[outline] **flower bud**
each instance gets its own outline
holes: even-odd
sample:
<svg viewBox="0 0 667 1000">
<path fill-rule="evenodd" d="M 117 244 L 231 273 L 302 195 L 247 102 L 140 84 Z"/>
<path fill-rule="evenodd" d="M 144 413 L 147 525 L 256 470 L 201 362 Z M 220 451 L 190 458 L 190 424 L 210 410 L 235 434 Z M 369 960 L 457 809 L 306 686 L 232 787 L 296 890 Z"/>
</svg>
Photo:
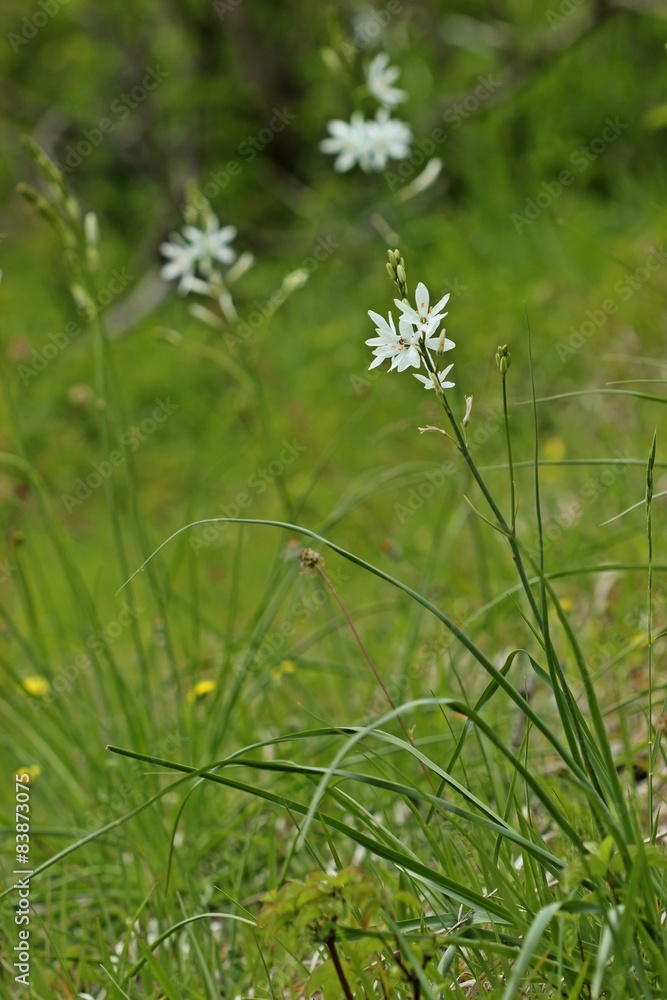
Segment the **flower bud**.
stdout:
<svg viewBox="0 0 667 1000">
<path fill-rule="evenodd" d="M 505 375 L 509 368 L 511 361 L 511 356 L 507 345 L 503 345 L 498 347 L 496 355 L 496 363 L 502 375 Z"/>
</svg>

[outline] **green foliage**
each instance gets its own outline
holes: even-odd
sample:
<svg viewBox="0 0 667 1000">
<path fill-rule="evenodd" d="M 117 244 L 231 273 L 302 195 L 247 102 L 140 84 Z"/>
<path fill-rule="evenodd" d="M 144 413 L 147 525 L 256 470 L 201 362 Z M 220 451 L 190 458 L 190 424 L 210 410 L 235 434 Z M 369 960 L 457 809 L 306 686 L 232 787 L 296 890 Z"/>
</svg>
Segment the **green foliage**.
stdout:
<svg viewBox="0 0 667 1000">
<path fill-rule="evenodd" d="M 396 907 L 419 915 L 424 907 L 413 894 L 396 888 L 389 895 L 386 887 L 357 868 L 347 868 L 331 875 L 321 871 L 309 873 L 303 880 L 289 881 L 278 890 L 272 890 L 266 897 L 258 918 L 258 927 L 264 930 L 269 941 L 281 936 L 291 947 L 302 951 L 309 942 L 324 946 L 332 960 L 320 963 L 303 987 L 310 996 L 321 988 L 325 997 L 337 995 L 336 989 L 350 990 L 349 983 L 361 979 L 362 996 L 373 997 L 379 987 L 389 996 L 420 996 L 421 990 L 420 977 L 404 961 L 406 950 L 411 963 L 417 962 L 420 970 L 424 971 L 436 953 L 435 941 L 427 933 L 402 935 L 392 915 Z"/>
<path fill-rule="evenodd" d="M 2 204 L 3 420 L 0 483 L 0 652 L 3 773 L 30 776 L 32 994 L 40 998 L 283 996 L 310 994 L 406 997 L 661 997 L 665 983 L 664 724 L 665 684 L 658 667 L 665 626 L 662 419 L 664 276 L 664 23 L 638 5 L 501 2 L 410 3 L 388 24 L 383 42 L 400 69 L 421 158 L 402 173 L 336 175 L 318 147 L 329 119 L 367 105 L 358 84 L 375 47 L 355 44 L 356 3 L 159 4 L 11 3 L 0 12 L 7 93 L 0 173 L 7 196 Z M 451 290 L 447 331 L 456 340 L 456 388 L 440 403 L 405 376 L 368 373 L 368 308 L 384 313 L 394 294 L 381 264 L 388 244 L 391 277 L 401 298 L 422 278 L 439 295 Z M 239 229 L 238 245 L 257 258 L 227 301 L 224 275 L 206 314 L 167 292 L 155 274 L 161 242 L 186 221 L 202 226 L 211 212 Z M 3 850 L 3 936 L 14 945 L 13 853 Z M 430 155 L 442 158 L 442 172 L 424 191 L 411 186 Z M 295 116 L 260 149 L 252 145 L 278 109 Z M 160 83 L 131 108 L 125 98 L 150 69 Z M 311 544 L 323 574 L 299 572 L 298 551 Z M 84 154 L 76 149 L 105 118 L 114 126 Z M 6 951 L 0 997 L 16 995 Z M 2 832 L 13 848 L 15 815 L 5 809 Z M 654 387 L 606 384 L 656 375 Z M 525 346 L 524 303 L 533 329 Z"/>
</svg>

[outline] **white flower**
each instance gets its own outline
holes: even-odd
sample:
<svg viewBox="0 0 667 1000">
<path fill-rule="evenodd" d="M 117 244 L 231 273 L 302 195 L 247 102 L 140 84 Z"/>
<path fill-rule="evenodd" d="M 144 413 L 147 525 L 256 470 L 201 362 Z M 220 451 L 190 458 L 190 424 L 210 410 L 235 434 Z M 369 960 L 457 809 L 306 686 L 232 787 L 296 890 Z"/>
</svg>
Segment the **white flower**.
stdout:
<svg viewBox="0 0 667 1000">
<path fill-rule="evenodd" d="M 428 377 L 420 374 L 413 373 L 414 377 L 423 383 L 426 389 L 435 389 L 435 384 L 434 379 L 437 378 L 441 391 L 442 390 L 454 387 L 456 383 L 446 380 L 446 377 L 453 367 L 453 363 L 435 376 L 435 374 L 429 373 Z"/>
<path fill-rule="evenodd" d="M 416 309 L 397 298 L 393 301 L 401 311 L 417 328 L 422 329 L 427 326 L 427 333 L 429 337 L 437 330 L 442 320 L 447 313 L 443 311 L 450 297 L 450 292 L 442 297 L 434 306 L 430 306 L 430 296 L 428 290 L 424 284 L 420 282 L 416 289 Z M 444 346 L 444 351 L 456 346 L 449 340 L 450 347 Z"/>
<path fill-rule="evenodd" d="M 161 243 L 160 250 L 167 262 L 161 269 L 160 274 L 164 281 L 179 279 L 178 291 L 184 295 L 193 291 L 203 294 L 210 294 L 210 289 L 196 275 L 197 270 L 206 277 L 210 277 L 215 261 L 230 265 L 236 258 L 236 252 L 228 245 L 238 232 L 234 226 L 221 227 L 218 219 L 212 214 L 207 218 L 205 231 L 190 225 L 184 227 L 183 234 L 172 234 L 170 242 Z"/>
<path fill-rule="evenodd" d="M 351 169 L 358 163 L 365 172 L 370 172 L 373 168 L 373 162 L 370 153 L 370 137 L 367 123 L 360 112 L 354 112 L 349 122 L 338 120 L 329 121 L 327 127 L 331 135 L 320 142 L 320 149 L 326 153 L 337 155 L 333 168 L 338 172 L 345 172 Z"/>
<path fill-rule="evenodd" d="M 236 258 L 236 253 L 228 244 L 233 240 L 237 233 L 236 227 L 229 225 L 221 228 L 218 218 L 211 214 L 207 218 L 205 231 L 200 230 L 193 226 L 184 226 L 183 233 L 195 255 L 197 263 L 217 261 L 224 264 L 232 264 Z"/>
<path fill-rule="evenodd" d="M 381 53 L 374 57 L 367 70 L 366 79 L 368 89 L 380 104 L 388 108 L 406 100 L 408 96 L 406 92 L 393 86 L 401 72 L 397 67 L 389 65 L 389 54 Z"/>
<path fill-rule="evenodd" d="M 185 291 L 186 282 L 191 279 L 194 274 L 196 263 L 196 257 L 192 246 L 188 246 L 178 242 L 178 236 L 171 235 L 173 242 L 166 242 L 160 245 L 161 254 L 169 261 L 161 269 L 160 274 L 163 280 L 170 281 L 179 278 L 179 291 Z"/>
<path fill-rule="evenodd" d="M 410 322 L 404 318 L 399 319 L 399 332 L 396 331 L 393 316 L 389 313 L 387 322 L 381 315 L 369 310 L 368 314 L 376 325 L 376 331 L 379 336 L 367 340 L 366 344 L 374 347 L 375 360 L 370 364 L 369 369 L 375 368 L 386 360 L 391 359 L 390 370 L 402 371 L 409 367 L 419 368 L 421 363 L 421 356 L 418 348 L 419 340 L 419 335 Z"/>
<path fill-rule="evenodd" d="M 443 353 L 452 349 L 456 346 L 455 342 L 448 339 L 445 335 L 444 329 L 438 336 L 426 336 L 425 343 L 430 350 Z M 404 319 L 407 317 L 401 317 Z"/>
<path fill-rule="evenodd" d="M 377 171 L 383 170 L 386 166 L 388 159 L 402 160 L 410 153 L 410 147 L 413 137 L 410 127 L 400 120 L 391 118 L 388 111 L 384 108 L 380 108 L 376 113 L 375 119 L 368 122 L 369 146 L 373 167 Z"/>
</svg>

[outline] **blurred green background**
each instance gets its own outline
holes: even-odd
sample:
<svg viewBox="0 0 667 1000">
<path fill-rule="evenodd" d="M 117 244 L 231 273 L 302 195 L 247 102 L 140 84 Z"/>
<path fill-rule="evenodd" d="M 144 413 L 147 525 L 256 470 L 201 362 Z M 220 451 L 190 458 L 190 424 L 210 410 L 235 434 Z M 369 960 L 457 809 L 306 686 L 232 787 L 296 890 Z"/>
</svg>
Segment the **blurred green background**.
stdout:
<svg viewBox="0 0 667 1000">
<path fill-rule="evenodd" d="M 90 339 L 86 330 L 25 386 L 17 368 L 74 319 L 59 242 L 13 191 L 15 182 L 34 178 L 18 137 L 26 131 L 60 164 L 81 203 L 101 216 L 104 288 L 116 268 L 125 278 L 107 313 L 125 394 L 137 415 L 166 393 L 179 404 L 178 415 L 140 449 L 141 505 L 157 540 L 189 514 L 210 517 L 267 461 L 258 440 L 256 409 L 223 370 L 156 337 L 158 328 L 176 329 L 190 345 L 217 341 L 157 277 L 160 242 L 181 224 L 185 181 L 195 178 L 209 194 L 221 222 L 238 227 L 237 250 L 251 249 L 258 261 L 235 294 L 241 319 L 254 312 L 323 239 L 335 248 L 304 287 L 246 343 L 262 375 L 276 440 L 297 436 L 301 453 L 287 472 L 295 492 L 338 427 L 364 411 L 309 498 L 305 519 L 316 524 L 358 477 L 410 460 L 438 464 L 451 457 L 434 438 L 415 439 L 415 427 L 435 419 L 435 403 L 406 378 L 379 375 L 365 386 L 369 307 L 384 313 L 394 293 L 384 274 L 385 247 L 395 241 L 406 257 L 411 283 L 424 279 L 436 294 L 452 290 L 448 331 L 456 343 L 457 393 L 474 394 L 477 417 L 499 403 L 493 356 L 498 342 L 512 345 L 516 396 L 526 398 L 526 309 L 533 328 L 538 393 L 564 391 L 657 372 L 614 356 L 661 356 L 665 317 L 665 274 L 659 254 L 665 222 L 665 23 L 660 5 L 627 3 L 413 3 L 400 5 L 219 3 L 108 5 L 43 3 L 33 9 L 11 1 L 3 5 L 2 190 L 2 306 L 6 377 L 12 387 L 27 452 L 57 492 L 64 492 L 100 458 L 88 396 L 71 388 L 92 383 Z M 412 124 L 417 148 L 429 151 L 434 129 L 443 173 L 427 191 L 401 203 L 398 175 L 334 174 L 331 159 L 317 149 L 328 121 L 361 106 L 362 68 L 382 46 L 389 52 L 410 97 L 397 113 Z M 626 399 L 604 409 L 600 400 L 557 405 L 545 412 L 545 426 L 573 458 L 610 453 L 636 440 L 643 411 Z M 406 494 L 388 490 L 351 513 L 342 534 L 377 559 L 384 542 L 409 562 L 427 548 L 438 500 L 401 524 L 394 509 Z M 64 521 L 87 561 L 103 557 L 97 495 Z M 20 527 L 24 502 L 6 482 L 5 523 Z M 275 490 L 267 489 L 251 506 L 254 517 L 277 513 Z M 291 121 L 268 141 L 259 137 L 278 109 Z M 576 335 L 590 312 L 604 319 L 589 335 Z M 598 413 L 596 448 L 580 428 Z M 479 447 L 490 464 L 499 458 L 498 440 Z M 148 74 L 155 89 L 130 94 Z M 609 317 L 599 310 L 610 299 L 617 308 Z M 656 271 L 638 271 L 649 259 L 658 261 Z M 573 183 L 558 184 L 565 169 Z"/>
<path fill-rule="evenodd" d="M 297 518 L 411 584 L 421 584 L 460 620 L 513 583 L 511 560 L 462 499 L 472 488 L 463 468 L 438 479 L 438 470 L 456 457 L 438 434 L 419 435 L 417 427 L 440 422 L 435 399 L 409 377 L 368 371 L 369 308 L 385 314 L 395 293 L 385 271 L 386 248 L 400 247 L 411 287 L 423 279 L 435 297 L 451 291 L 447 333 L 456 342 L 453 403 L 463 415 L 465 394 L 475 396 L 470 435 L 479 465 L 496 467 L 505 461 L 503 434 L 497 432 L 500 388 L 494 357 L 498 343 L 511 345 L 511 402 L 530 397 L 526 316 L 530 321 L 538 396 L 603 386 L 615 379 L 660 378 L 665 372 L 666 291 L 667 25 L 663 3 L 395 0 L 388 5 L 254 0 L 110 3 L 4 0 L 0 14 L 0 185 L 0 304 L 4 393 L 0 449 L 25 455 L 45 479 L 59 522 L 105 623 L 116 620 L 124 596 L 102 489 L 68 513 L 62 499 L 106 457 L 97 430 L 91 335 L 72 303 L 60 243 L 14 189 L 18 181 L 40 184 L 19 137 L 26 132 L 58 163 L 83 207 L 100 215 L 102 261 L 99 288 L 117 288 L 105 313 L 130 428 L 168 399 L 175 411 L 135 452 L 145 547 L 128 535 L 129 567 L 188 520 L 215 516 L 248 492 L 247 517 Z M 141 590 L 139 630 L 154 645 L 157 715 L 144 743 L 155 751 L 163 732 L 189 732 L 170 754 L 198 764 L 237 745 L 245 726 L 274 734 L 338 715 L 359 718 L 381 705 L 353 646 L 319 641 L 317 616 L 268 656 L 224 733 L 186 693 L 247 646 L 279 540 L 267 528 L 227 529 L 198 551 L 183 538 L 157 563 L 174 617 L 176 678 L 161 664 L 161 612 Z M 187 181 L 199 182 L 222 223 L 237 226 L 236 250 L 253 252 L 257 263 L 235 289 L 235 305 L 254 333 L 238 348 L 191 316 L 186 300 L 159 279 L 160 243 L 181 226 Z M 644 496 L 644 468 L 579 466 L 544 469 L 549 567 L 644 559 L 641 523 L 630 518 L 601 529 L 600 523 Z M 8 560 L 36 563 L 52 585 L 52 609 L 31 605 L 28 585 L 11 571 L 0 582 L 2 612 L 20 630 L 35 627 L 54 672 L 85 647 L 60 583 L 34 492 L 7 467 L 0 474 L 0 515 Z M 363 68 L 381 50 L 388 51 L 410 99 L 395 112 L 414 128 L 415 169 L 338 175 L 319 146 L 329 120 L 374 107 L 362 94 Z M 650 405 L 625 397 L 587 396 L 540 406 L 543 457 L 550 460 L 646 457 L 657 419 Z M 424 668 L 399 671 L 398 693 L 416 695 L 441 683 L 441 632 L 411 618 L 404 601 L 348 571 L 340 587 L 391 678 L 409 622 L 421 636 Z M 88 677 L 76 682 L 80 726 L 90 728 L 86 752 L 102 762 L 104 741 L 130 740 Z M 587 578 L 565 590 L 592 643 L 604 641 L 606 605 Z M 332 250 L 276 314 L 260 324 L 253 319 L 285 277 L 323 245 Z M 35 671 L 10 626 L 2 640 L 9 703 L 19 708 L 26 701 L 15 680 Z M 79 800 L 60 806 L 58 825 L 77 824 L 96 796 L 85 765 Z M 70 323 L 82 330 L 32 378 L 21 374 Z M 530 409 L 512 409 L 517 461 L 532 458 Z M 40 762 L 38 744 L 6 736 L 10 767 Z M 425 192 L 405 195 L 431 154 L 442 159 L 442 173 Z M 520 523 L 532 541 L 530 471 L 519 473 Z M 211 348 L 256 373 L 258 393 L 210 354 Z M 489 646 L 517 641 L 501 617 L 489 625 Z M 116 644 L 131 688 L 135 667 L 124 633 Z M 624 608 L 642 601 L 644 578 L 627 584 Z M 299 576 L 291 600 L 311 600 L 313 584 Z M 294 455 L 276 477 L 269 468 L 288 442 Z M 130 516 L 131 501 L 119 483 L 121 520 Z M 55 770 L 50 794 L 55 805 L 64 779 Z M 437 537 L 440 562 L 425 572 Z M 506 498 L 506 475 L 489 473 Z M 278 112 L 287 125 L 267 136 Z M 239 612 L 226 633 L 230 606 Z"/>
</svg>

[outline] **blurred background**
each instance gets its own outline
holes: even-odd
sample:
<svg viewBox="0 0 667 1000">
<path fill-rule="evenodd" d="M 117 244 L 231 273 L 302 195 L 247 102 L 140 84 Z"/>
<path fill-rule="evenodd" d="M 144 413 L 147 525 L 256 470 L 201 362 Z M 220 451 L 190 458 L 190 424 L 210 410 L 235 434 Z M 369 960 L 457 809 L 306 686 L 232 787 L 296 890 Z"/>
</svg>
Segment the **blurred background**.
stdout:
<svg viewBox="0 0 667 1000">
<path fill-rule="evenodd" d="M 0 242 L 3 349 L 29 454 L 56 489 L 63 491 L 98 456 L 90 436 L 90 396 L 72 387 L 91 384 L 89 338 L 85 330 L 38 376 L 23 386 L 17 367 L 77 317 L 69 295 L 59 242 L 14 191 L 16 182 L 35 179 L 18 137 L 26 131 L 59 163 L 82 206 L 99 214 L 102 236 L 101 286 L 123 275 L 106 312 L 126 395 L 140 409 L 168 391 L 180 404 L 179 415 L 140 454 L 146 513 L 180 520 L 184 505 L 205 516 L 258 466 L 254 418 L 229 374 L 159 339 L 158 328 L 176 329 L 189 343 L 213 342 L 211 332 L 190 317 L 187 303 L 158 277 L 160 243 L 183 224 L 184 185 L 192 178 L 204 188 L 221 223 L 237 226 L 236 250 L 251 250 L 258 262 L 234 293 L 242 320 L 267 301 L 286 273 L 306 260 L 322 240 L 332 249 L 304 286 L 248 342 L 265 380 L 278 436 L 298 432 L 303 451 L 290 474 L 303 475 L 342 423 L 365 405 L 362 429 L 346 439 L 311 501 L 321 516 L 362 471 L 415 457 L 414 427 L 434 414 L 434 402 L 403 379 L 379 375 L 365 386 L 369 308 L 385 313 L 394 295 L 383 268 L 387 245 L 401 246 L 412 285 L 424 279 L 435 294 L 452 291 L 447 333 L 456 341 L 457 391 L 474 394 L 477 412 L 498 402 L 493 357 L 497 343 L 510 343 L 515 358 L 517 396 L 525 395 L 525 306 L 534 330 L 538 392 L 582 388 L 591 379 L 648 375 L 611 359 L 613 355 L 657 355 L 664 336 L 665 271 L 658 270 L 617 290 L 660 247 L 664 232 L 666 29 L 663 5 L 649 2 L 421 2 L 393 4 L 197 2 L 94 5 L 84 0 L 37 0 L 31 7 L 9 0 L 1 6 L 2 112 Z M 319 146 L 329 121 L 370 105 L 360 94 L 364 67 L 378 51 L 388 51 L 410 98 L 396 113 L 413 127 L 413 165 L 392 163 L 383 174 L 337 173 Z M 419 532 L 414 517 L 398 532 L 390 498 L 353 515 L 409 546 Z M 610 298 L 619 309 L 569 354 L 557 350 Z M 442 173 L 426 191 L 402 201 L 400 195 L 433 155 L 442 159 Z M 66 523 L 89 544 L 96 497 Z M 610 444 L 630 435 L 636 407 L 616 408 Z M 438 462 L 442 444 L 421 439 L 420 458 Z M 562 403 L 548 416 L 555 436 L 566 409 Z M 269 489 L 253 508 L 266 514 L 272 506 Z M 563 170 L 571 173 L 569 186 L 558 184 Z M 567 447 L 585 444 L 580 434 Z"/>
<path fill-rule="evenodd" d="M 527 318 L 531 326 L 537 396 L 600 388 L 615 380 L 666 376 L 667 12 L 664 3 L 635 0 L 390 0 L 386 3 L 237 0 L 162 1 L 4 0 L 0 14 L 0 299 L 3 396 L 0 450 L 27 458 L 42 478 L 55 514 L 47 526 L 35 488 L 6 463 L 0 473 L 0 514 L 8 569 L 0 575 L 1 649 L 9 701 L 5 747 L 12 765 L 45 763 L 47 749 L 19 734 L 24 675 L 51 671 L 50 684 L 86 646 L 66 589 L 57 582 L 52 523 L 57 524 L 95 602 L 105 644 L 119 656 L 137 719 L 154 698 L 153 721 L 128 729 L 116 702 L 82 670 L 40 719 L 70 712 L 73 727 L 90 734 L 71 759 L 85 762 L 77 794 L 68 798 L 67 768 L 52 767 L 51 799 L 62 829 L 43 845 L 48 857 L 73 828 L 91 829 L 135 800 L 126 788 L 115 804 L 99 807 L 99 788 L 119 789 L 119 770 L 102 749 L 106 741 L 145 746 L 198 764 L 237 746 L 253 726 L 269 736 L 323 719 L 360 717 L 385 708 L 352 643 L 337 635 L 339 612 L 296 571 L 289 600 L 277 584 L 298 542 L 264 529 L 221 528 L 194 545 L 182 538 L 155 563 L 164 604 L 138 589 L 134 646 L 117 591 L 124 579 L 102 490 L 78 488 L 108 456 L 99 435 L 92 335 L 72 301 L 61 242 L 15 190 L 17 182 L 42 185 L 19 138 L 26 132 L 61 168 L 82 209 L 98 213 L 101 234 L 100 297 L 129 430 L 147 421 L 136 448 L 137 496 L 117 486 L 120 524 L 139 513 L 143 530 L 127 534 L 128 569 L 187 521 L 230 513 L 299 521 L 428 593 L 460 621 L 514 583 L 511 559 L 462 498 L 473 487 L 447 441 L 416 429 L 440 421 L 436 400 L 409 377 L 369 370 L 370 309 L 386 314 L 396 293 L 385 271 L 387 247 L 401 248 L 411 289 L 424 280 L 435 299 L 450 291 L 447 333 L 455 342 L 452 404 L 463 416 L 465 395 L 475 396 L 469 433 L 479 465 L 492 469 L 506 462 L 495 349 L 507 343 L 513 356 L 509 382 L 517 463 L 532 459 L 529 395 Z M 544 492 L 548 567 L 644 560 L 642 525 L 631 518 L 599 525 L 645 495 L 645 460 L 660 411 L 631 397 L 590 395 L 540 405 Z M 162 242 L 183 226 L 187 183 L 198 183 L 222 224 L 236 227 L 235 249 L 257 259 L 233 292 L 246 337 L 207 327 L 160 274 Z M 423 621 L 383 586 L 331 557 L 330 567 L 357 622 L 395 683 L 396 697 L 440 689 L 446 657 L 441 630 Z M 320 146 L 330 121 L 376 110 L 363 88 L 365 67 L 387 51 L 409 99 L 393 112 L 414 130 L 411 158 L 377 173 L 337 173 Z M 616 577 L 600 584 L 584 576 L 564 585 L 564 598 L 596 650 L 605 640 Z M 260 627 L 273 636 L 239 701 L 228 702 L 225 677 Z M 530 545 L 534 531 L 529 470 L 518 472 L 521 527 Z M 303 267 L 310 276 L 276 311 L 267 305 L 288 274 Z M 485 626 L 495 651 L 516 639 L 501 613 Z M 135 689 L 135 649 L 149 647 L 151 690 Z M 622 584 L 625 616 L 643 600 L 645 577 Z M 201 681 L 218 684 L 217 705 L 234 706 L 215 727 Z M 614 635 L 619 649 L 640 626 L 637 613 Z M 37 577 L 45 578 L 50 604 L 32 594 Z M 421 172 L 434 157 L 442 162 L 426 186 Z M 506 501 L 506 473 L 488 475 Z M 30 634 L 39 653 L 28 655 L 20 637 Z M 169 418 L 152 427 L 160 404 Z M 558 463 L 604 459 L 604 465 Z"/>
</svg>

